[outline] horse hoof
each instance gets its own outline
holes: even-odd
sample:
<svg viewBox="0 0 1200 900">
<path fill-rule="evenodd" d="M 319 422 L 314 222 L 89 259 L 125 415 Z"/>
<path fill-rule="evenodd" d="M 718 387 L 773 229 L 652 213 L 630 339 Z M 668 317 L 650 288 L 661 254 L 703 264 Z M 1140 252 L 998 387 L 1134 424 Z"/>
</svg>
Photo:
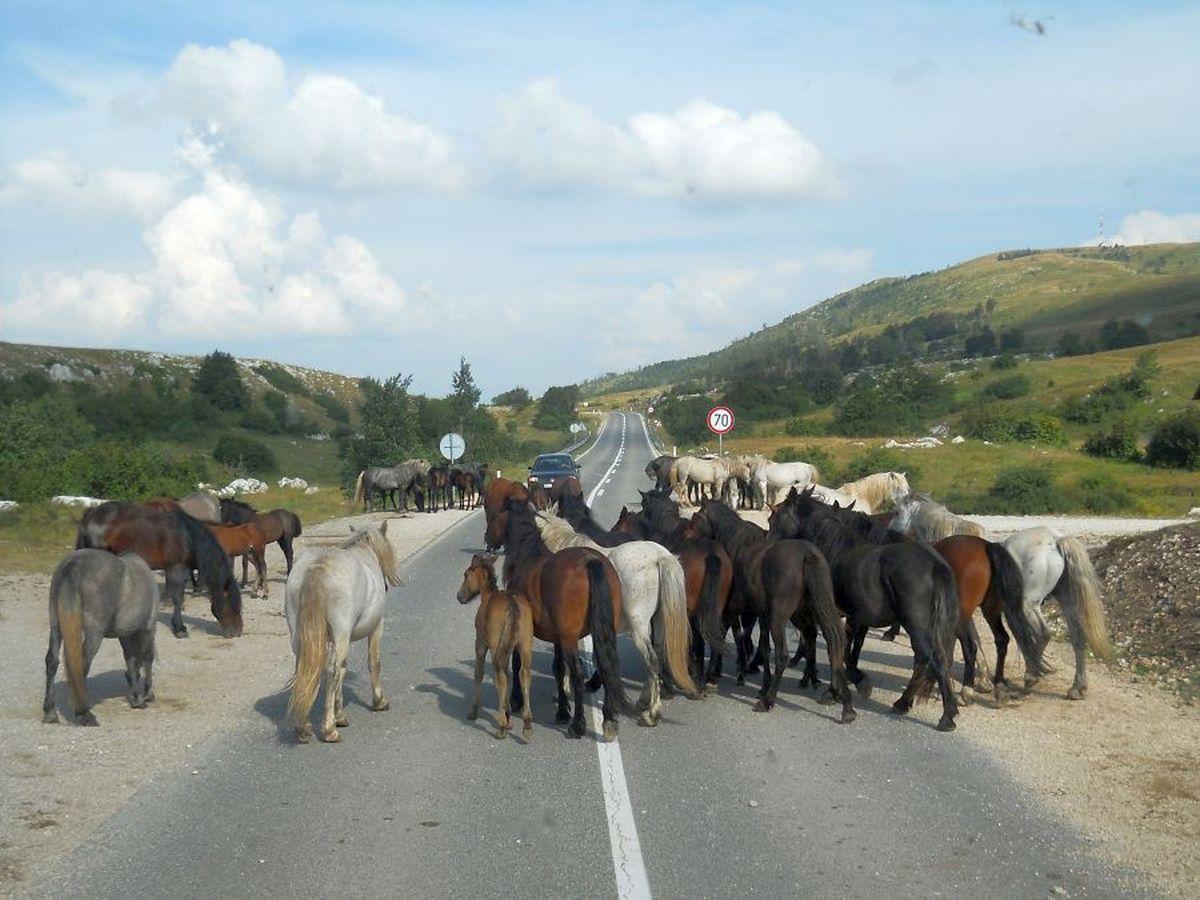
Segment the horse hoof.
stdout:
<svg viewBox="0 0 1200 900">
<path fill-rule="evenodd" d="M 1032 677 L 1026 676 L 1024 683 L 1024 688 L 1027 692 L 1032 690 L 1039 683 L 1040 679 L 1039 677 Z"/>
<path fill-rule="evenodd" d="M 181 626 L 177 629 L 173 629 L 173 636 L 178 639 L 187 638 L 188 636 L 188 630 L 186 626 Z"/>
<path fill-rule="evenodd" d="M 859 694 L 864 698 L 870 698 L 873 690 L 873 686 L 869 679 L 864 675 L 859 682 L 856 683 L 855 687 Z"/>
<path fill-rule="evenodd" d="M 880 635 L 879 640 L 886 642 L 895 642 L 896 634 L 890 631 L 885 631 Z"/>
<path fill-rule="evenodd" d="M 533 730 L 531 725 L 526 724 L 523 728 L 522 734 L 523 740 L 527 742 L 531 740 L 533 736 Z"/>
<path fill-rule="evenodd" d="M 771 708 L 769 704 L 764 701 L 763 699 L 758 700 L 753 708 L 753 711 L 759 713 L 764 713 L 769 712 Z"/>
<path fill-rule="evenodd" d="M 467 713 L 466 718 L 467 720 L 472 721 L 476 720 L 478 717 L 478 710 L 472 709 Z"/>
<path fill-rule="evenodd" d="M 507 735 L 507 731 L 503 729 L 499 729 L 494 736 L 497 740 L 501 740 L 505 739 Z"/>
<path fill-rule="evenodd" d="M 974 690 L 964 685 L 960 690 L 959 695 L 960 703 L 965 706 L 971 705 L 974 701 L 976 696 Z"/>
<path fill-rule="evenodd" d="M 297 727 L 295 731 L 298 743 L 303 744 L 307 744 L 312 736 L 312 728 L 306 725 L 306 726 Z"/>
<path fill-rule="evenodd" d="M 993 684 L 990 679 L 982 676 L 976 678 L 974 685 L 974 690 L 983 694 L 991 693 L 993 689 Z"/>
<path fill-rule="evenodd" d="M 952 718 L 943 717 L 936 726 L 936 730 L 940 732 L 948 732 L 956 729 L 956 724 Z"/>
<path fill-rule="evenodd" d="M 338 743 L 341 739 L 340 733 L 335 728 L 324 733 L 322 737 L 322 740 L 327 743 Z"/>
<path fill-rule="evenodd" d="M 1073 686 L 1067 691 L 1066 698 L 1073 701 L 1080 701 L 1085 699 L 1087 691 L 1086 688 L 1080 688 Z"/>
<path fill-rule="evenodd" d="M 611 742 L 617 739 L 618 733 L 618 724 L 614 721 L 604 721 L 602 728 L 603 740 L 606 742 Z"/>
<path fill-rule="evenodd" d="M 386 699 L 381 699 L 372 706 L 372 711 L 378 712 L 387 711 L 390 707 L 390 701 Z"/>
<path fill-rule="evenodd" d="M 854 721 L 857 717 L 857 713 L 852 709 L 847 709 L 843 711 L 840 721 L 843 724 L 848 724 Z"/>
<path fill-rule="evenodd" d="M 573 727 L 571 727 L 566 730 L 565 735 L 566 738 L 575 740 L 582 738 L 584 733 L 582 729 L 577 730 Z"/>
<path fill-rule="evenodd" d="M 335 725 L 339 728 L 344 728 L 349 726 L 349 721 L 347 716 L 344 714 L 335 719 Z"/>
<path fill-rule="evenodd" d="M 739 675 L 736 679 L 736 684 L 741 685 L 745 685 L 745 680 L 744 676 Z"/>
<path fill-rule="evenodd" d="M 153 690 L 150 690 L 145 696 L 145 700 L 147 704 L 155 701 L 155 694 Z"/>
<path fill-rule="evenodd" d="M 828 690 L 825 694 L 818 698 L 818 703 L 823 706 L 834 705 L 840 699 L 835 696 L 832 690 Z"/>
<path fill-rule="evenodd" d="M 899 700 L 898 700 L 892 705 L 891 710 L 893 714 L 900 715 L 906 715 L 911 709 L 911 703 L 907 704 Z"/>
<path fill-rule="evenodd" d="M 643 712 L 637 719 L 638 724 L 643 727 L 654 727 L 658 724 L 658 720 L 648 712 Z"/>
<path fill-rule="evenodd" d="M 59 724 L 59 717 L 56 711 L 50 711 L 44 713 L 42 722 L 45 724 Z"/>
<path fill-rule="evenodd" d="M 563 711 L 557 711 L 555 717 L 555 722 L 561 724 L 570 721 L 571 716 L 569 712 Z"/>
<path fill-rule="evenodd" d="M 90 711 L 86 711 L 77 716 L 77 722 L 80 726 L 91 727 L 98 727 L 99 723 L 94 714 Z"/>
</svg>

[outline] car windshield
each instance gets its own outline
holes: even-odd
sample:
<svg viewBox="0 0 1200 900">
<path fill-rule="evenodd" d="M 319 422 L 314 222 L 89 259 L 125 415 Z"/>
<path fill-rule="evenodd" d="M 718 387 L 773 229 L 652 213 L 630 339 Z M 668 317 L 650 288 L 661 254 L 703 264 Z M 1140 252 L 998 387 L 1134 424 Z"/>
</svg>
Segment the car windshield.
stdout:
<svg viewBox="0 0 1200 900">
<path fill-rule="evenodd" d="M 569 468 L 573 467 L 573 459 L 568 455 L 563 454 L 559 455 L 550 455 L 539 457 L 535 463 L 535 467 L 541 469 Z"/>
</svg>

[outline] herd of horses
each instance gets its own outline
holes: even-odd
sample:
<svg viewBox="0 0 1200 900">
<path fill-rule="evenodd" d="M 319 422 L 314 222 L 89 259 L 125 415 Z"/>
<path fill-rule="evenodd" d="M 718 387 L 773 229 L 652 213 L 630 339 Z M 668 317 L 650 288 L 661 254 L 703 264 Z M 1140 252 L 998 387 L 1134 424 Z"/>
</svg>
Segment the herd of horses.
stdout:
<svg viewBox="0 0 1200 900">
<path fill-rule="evenodd" d="M 260 513 L 247 504 L 200 491 L 180 499 L 158 498 L 139 503 L 107 502 L 84 512 L 77 530 L 76 550 L 60 563 L 52 578 L 49 605 L 49 644 L 45 660 L 46 686 L 42 717 L 47 723 L 59 720 L 51 691 L 62 653 L 77 723 L 96 726 L 86 690 L 86 677 L 103 638 L 118 637 L 124 652 L 130 703 L 140 709 L 153 697 L 151 669 L 155 655 L 154 630 L 159 593 L 150 570 L 165 572 L 165 596 L 172 604 L 171 629 L 177 639 L 188 635 L 182 612 L 186 584 L 208 588 L 211 613 L 227 638 L 243 634 L 241 594 L 231 561 L 236 555 L 243 558 L 242 585 L 247 582 L 247 559 L 255 565 L 258 580 L 256 592 L 265 593 L 265 552 L 267 544 L 278 543 L 292 572 L 294 539 L 303 533 L 299 517 L 284 508 Z"/>
<path fill-rule="evenodd" d="M 408 510 L 408 499 L 412 498 L 418 511 L 434 512 L 455 507 L 456 500 L 459 509 L 474 508 L 480 504 L 487 473 L 486 464 L 481 462 L 431 465 L 426 459 L 409 459 L 395 466 L 366 468 L 357 476 L 354 495 L 355 505 L 362 504 L 364 512 L 373 510 L 374 496 L 382 496 L 382 509 L 387 510 L 389 499 L 395 511 Z"/>
<path fill-rule="evenodd" d="M 663 715 L 662 697 L 680 693 L 699 699 L 722 680 L 726 637 L 732 632 L 737 684 L 762 671 L 756 711 L 772 711 L 787 667 L 804 665 L 799 688 L 817 691 L 819 703 L 839 705 L 842 724 L 856 719 L 851 688 L 869 698 L 872 680 L 860 664 L 864 640 L 872 627 L 908 633 L 913 655 L 912 677 L 892 710 L 902 714 L 936 690 L 942 702 L 938 730 L 953 730 L 960 706 L 985 689 L 1002 705 L 1009 690 L 1004 672 L 1010 632 L 1024 658 L 1026 691 L 1052 669 L 1044 654 L 1051 634 L 1041 606 L 1052 595 L 1064 613 L 1077 664 L 1069 699 L 1086 696 L 1086 653 L 1111 654 L 1095 572 L 1080 541 L 1033 527 L 997 543 L 926 495 L 911 491 L 903 472 L 879 473 L 835 489 L 820 488 L 815 467 L 803 462 L 765 464 L 761 457 L 658 457 L 645 470 L 655 482 L 636 511 L 624 506 L 611 529 L 597 522 L 576 477 L 562 478 L 548 491 L 498 477 L 487 482 L 482 466 L 430 466 L 420 459 L 360 474 L 355 499 L 368 505 L 379 492 L 399 510 L 411 492 L 419 509 L 455 499 L 441 484 L 459 492 L 459 504 L 484 506 L 486 552 L 473 557 L 456 596 L 464 604 L 477 598 L 474 718 L 478 713 L 486 656 L 491 653 L 500 703 L 498 738 L 510 730 L 510 708 L 521 711 L 526 739 L 531 735 L 530 670 L 533 638 L 552 644 L 557 718 L 571 738 L 584 735 L 584 693 L 602 689 L 603 738 L 615 739 L 621 713 L 654 727 Z M 389 708 L 380 681 L 382 623 L 388 588 L 400 582 L 385 523 L 353 532 L 340 546 L 306 554 L 293 565 L 292 540 L 301 534 L 300 520 L 285 509 L 260 514 L 244 503 L 198 494 L 186 498 L 104 504 L 85 513 L 78 527 L 77 550 L 61 564 L 52 579 L 44 719 L 57 721 L 51 690 L 62 644 L 77 722 L 95 725 L 84 681 L 102 637 L 120 637 L 133 707 L 153 699 L 155 585 L 150 570 L 164 570 L 175 637 L 185 637 L 181 601 L 189 577 L 209 590 L 212 613 L 227 637 L 242 631 L 240 590 L 230 560 L 238 554 L 256 566 L 262 589 L 266 543 L 278 542 L 288 562 L 285 608 L 296 663 L 287 716 L 302 743 L 314 733 L 308 720 L 324 678 L 326 695 L 320 738 L 335 743 L 347 719 L 341 693 L 350 643 L 367 639 L 374 711 Z M 616 648 L 619 633 L 628 633 L 646 666 L 646 680 L 636 702 L 627 697 Z M 978 608 L 993 633 L 998 656 L 992 673 L 983 672 L 973 614 Z M 768 505 L 768 528 L 758 526 L 736 511 L 739 505 Z M 595 672 L 585 679 L 580 642 L 590 638 Z M 963 647 L 964 670 L 958 691 L 952 675 L 956 643 Z M 828 663 L 828 686 L 823 690 L 818 661 L 818 634 Z M 795 654 L 789 653 L 789 624 L 799 637 Z M 495 572 L 503 548 L 502 589 Z M 888 503 L 887 513 L 863 512 Z"/>
</svg>

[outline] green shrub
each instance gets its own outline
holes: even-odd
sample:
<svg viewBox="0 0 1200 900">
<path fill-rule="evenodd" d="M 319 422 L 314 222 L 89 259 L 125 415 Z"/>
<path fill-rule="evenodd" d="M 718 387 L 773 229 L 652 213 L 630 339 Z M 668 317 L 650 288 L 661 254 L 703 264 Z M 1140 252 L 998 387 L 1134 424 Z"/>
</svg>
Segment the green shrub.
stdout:
<svg viewBox="0 0 1200 900">
<path fill-rule="evenodd" d="M 278 417 L 268 410 L 261 404 L 256 403 L 244 412 L 237 422 L 241 427 L 267 434 L 278 434 L 282 429 Z"/>
<path fill-rule="evenodd" d="M 1018 364 L 1016 357 L 1009 353 L 1005 353 L 996 357 L 992 360 L 991 367 L 994 370 L 1009 370 L 1017 368 Z"/>
<path fill-rule="evenodd" d="M 231 433 L 222 435 L 213 450 L 213 458 L 226 465 L 239 474 L 250 474 L 274 471 L 276 466 L 274 454 L 268 446 L 262 442 L 246 436 Z"/>
<path fill-rule="evenodd" d="M 911 486 L 915 487 L 915 483 L 920 469 L 913 465 L 910 459 L 896 451 L 884 448 L 873 448 L 851 459 L 840 474 L 839 483 L 850 482 L 874 473 L 890 471 L 905 472 Z"/>
<path fill-rule="evenodd" d="M 1154 430 L 1146 450 L 1146 460 L 1149 464 L 1160 467 L 1194 470 L 1200 469 L 1200 411 L 1188 410 L 1170 417 L 1163 422 Z"/>
<path fill-rule="evenodd" d="M 492 404 L 497 405 L 508 406 L 518 411 L 524 409 L 532 403 L 533 399 L 528 390 L 523 387 L 517 387 L 496 395 L 492 399 Z"/>
<path fill-rule="evenodd" d="M 809 463 L 818 470 L 818 477 L 821 483 L 828 484 L 835 482 L 836 466 L 833 459 L 828 452 L 818 446 L 810 444 L 803 447 L 786 445 L 779 448 L 770 456 L 774 462 L 786 462 L 801 461 Z"/>
<path fill-rule="evenodd" d="M 1058 339 L 1057 344 L 1058 353 L 1063 356 L 1076 356 L 1091 353 L 1095 348 L 1083 339 L 1079 333 L 1072 331 L 1061 333 Z"/>
<path fill-rule="evenodd" d="M 1099 334 L 1101 346 L 1108 350 L 1119 349 L 1141 345 L 1151 342 L 1151 336 L 1145 328 L 1131 319 L 1126 319 L 1118 321 L 1110 319 L 1101 328 Z"/>
<path fill-rule="evenodd" d="M 208 478 L 208 467 L 199 455 L 179 455 L 159 447 L 128 444 L 116 441 L 101 441 L 73 453 L 63 464 L 63 488 L 57 492 L 119 500 L 134 501 L 159 496 L 180 496 L 195 490 L 197 483 Z"/>
<path fill-rule="evenodd" d="M 538 429 L 566 431 L 575 420 L 575 407 L 580 401 L 579 386 L 573 385 L 549 387 L 539 401 L 538 408 L 532 423 Z"/>
<path fill-rule="evenodd" d="M 265 363 L 254 367 L 254 371 L 275 388 L 283 392 L 303 396 L 308 396 L 310 392 L 306 385 L 298 378 L 281 366 L 270 363 Z"/>
<path fill-rule="evenodd" d="M 963 419 L 963 430 L 968 436 L 997 443 L 1018 442 L 1060 445 L 1067 441 L 1061 420 L 1054 416 L 1035 409 L 1024 410 L 1002 407 L 979 410 L 969 413 Z"/>
<path fill-rule="evenodd" d="M 313 400 L 317 403 L 332 421 L 344 424 L 349 424 L 350 416 L 348 408 L 332 394 L 320 392 L 313 396 Z"/>
<path fill-rule="evenodd" d="M 802 417 L 796 417 L 788 421 L 785 426 L 784 430 L 787 435 L 795 437 L 818 436 L 825 435 L 826 429 L 823 423 Z"/>
<path fill-rule="evenodd" d="M 236 411 L 245 409 L 250 403 L 249 393 L 241 379 L 236 362 L 230 354 L 217 350 L 204 357 L 193 378 L 191 389 L 192 394 L 206 399 L 219 410 Z"/>
<path fill-rule="evenodd" d="M 1136 502 L 1134 498 L 1119 482 L 1107 475 L 1098 475 L 1082 478 L 1080 484 L 1082 504 L 1087 511 L 1096 514 L 1105 514 L 1128 513 L 1135 510 Z"/>
<path fill-rule="evenodd" d="M 1121 419 L 1106 428 L 1102 428 L 1088 436 L 1081 449 L 1088 455 L 1125 461 L 1137 461 L 1141 459 L 1141 450 L 1139 444 L 1137 431 L 1128 420 Z"/>
<path fill-rule="evenodd" d="M 1064 416 L 1068 421 L 1083 423 L 1094 423 L 1099 422 L 1115 414 L 1125 412 L 1139 402 L 1151 397 L 1150 378 L 1157 373 L 1158 367 L 1153 357 L 1144 354 L 1132 370 L 1127 373 L 1111 377 L 1089 395 L 1071 398 L 1065 405 Z"/>
<path fill-rule="evenodd" d="M 981 396 L 985 398 L 1000 400 L 1015 399 L 1029 394 L 1031 389 L 1031 382 L 1028 376 L 1022 373 L 1005 377 L 993 382 L 982 389 Z"/>
<path fill-rule="evenodd" d="M 832 430 L 840 434 L 852 436 L 888 434 L 910 434 L 922 432 L 930 420 L 950 410 L 953 400 L 953 387 L 939 378 L 937 373 L 907 362 L 899 365 L 879 377 L 860 376 L 841 399 L 836 411 Z"/>
<path fill-rule="evenodd" d="M 1055 483 L 1049 466 L 1036 465 L 1021 465 L 1003 469 L 998 472 L 994 483 L 988 492 L 989 506 L 993 511 L 1004 514 L 1025 515 L 1052 512 L 1063 508 L 1064 500 Z"/>
</svg>

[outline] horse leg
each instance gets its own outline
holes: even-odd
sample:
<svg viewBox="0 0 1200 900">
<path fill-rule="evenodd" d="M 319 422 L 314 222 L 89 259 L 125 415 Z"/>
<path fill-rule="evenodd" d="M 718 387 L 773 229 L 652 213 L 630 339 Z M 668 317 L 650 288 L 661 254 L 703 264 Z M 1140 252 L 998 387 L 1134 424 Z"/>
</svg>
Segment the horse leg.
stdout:
<svg viewBox="0 0 1200 900">
<path fill-rule="evenodd" d="M 493 665 L 499 709 L 498 708 L 499 720 L 495 738 L 504 740 L 511 725 L 510 708 L 509 701 L 508 674 L 505 661 L 500 659 L 494 650 L 492 656 Z"/>
<path fill-rule="evenodd" d="M 477 719 L 481 702 L 482 686 L 484 675 L 487 647 L 486 643 L 482 637 L 477 636 L 475 644 L 474 689 L 474 697 L 466 717 L 469 721 Z M 500 689 L 498 676 L 496 682 L 498 692 Z"/>
<path fill-rule="evenodd" d="M 152 670 L 155 657 L 154 635 L 155 625 L 152 619 L 148 629 L 139 635 L 139 659 L 142 676 L 142 694 L 144 703 L 147 704 L 154 701 Z"/>
<path fill-rule="evenodd" d="M 349 634 L 340 634 L 335 637 L 333 647 L 326 664 L 326 694 L 322 728 L 322 739 L 327 742 L 340 742 L 340 735 L 335 726 L 345 727 L 346 722 L 342 708 L 342 683 L 345 675 L 346 657 L 348 652 Z"/>
<path fill-rule="evenodd" d="M 372 685 L 372 711 L 386 711 L 390 705 L 383 692 L 381 680 L 381 645 L 383 630 L 383 622 L 382 617 L 380 621 L 368 636 L 368 663 Z"/>
<path fill-rule="evenodd" d="M 786 632 L 787 624 L 787 618 L 780 609 L 775 609 L 772 614 L 770 625 L 770 639 L 774 646 L 774 668 L 766 698 L 765 711 L 769 711 L 775 705 L 777 693 L 787 667 L 788 659 L 787 636 Z M 764 669 L 769 671 L 769 663 L 764 663 Z"/>
<path fill-rule="evenodd" d="M 567 733 L 567 737 L 577 739 L 582 737 L 586 731 L 584 716 L 584 699 L 582 671 L 580 660 L 576 646 L 572 644 L 563 650 L 564 659 L 570 679 L 574 707 Z M 606 692 L 606 706 L 608 701 Z"/>
<path fill-rule="evenodd" d="M 755 712 L 766 712 L 770 710 L 769 694 L 772 678 L 771 668 L 768 662 L 762 666 L 762 684 L 760 688 L 758 700 L 754 708 Z M 758 618 L 759 630 L 758 652 L 764 655 L 768 653 L 771 638 L 770 631 L 770 622 L 767 614 L 763 614 Z"/>
<path fill-rule="evenodd" d="M 729 617 L 729 624 L 732 629 L 735 649 L 737 670 L 736 683 L 744 686 L 747 673 L 747 665 L 746 638 L 740 616 L 735 614 Z"/>
<path fill-rule="evenodd" d="M 248 554 L 244 552 L 241 556 L 242 568 L 242 575 L 240 585 L 241 587 L 245 587 L 248 582 Z"/>
<path fill-rule="evenodd" d="M 520 676 L 524 663 L 515 649 L 514 649 L 511 660 L 511 669 L 512 673 L 511 684 L 511 694 L 510 703 L 513 708 L 522 704 L 522 686 L 523 682 Z"/>
<path fill-rule="evenodd" d="M 971 618 L 967 618 L 965 622 L 961 622 L 956 630 L 956 638 L 962 647 L 964 655 L 964 665 L 963 676 L 959 693 L 960 702 L 964 705 L 970 705 L 974 699 L 974 684 L 978 652 L 979 637 Z"/>
<path fill-rule="evenodd" d="M 1074 651 L 1075 663 L 1075 673 L 1073 683 L 1065 697 L 1070 700 L 1082 700 L 1086 697 L 1088 686 L 1086 671 L 1087 643 L 1080 617 L 1078 605 L 1070 589 L 1055 593 L 1068 627 L 1068 635 Z"/>
<path fill-rule="evenodd" d="M 58 620 L 56 608 L 52 605 L 50 617 L 50 626 L 48 647 L 45 658 L 45 693 L 43 707 L 43 722 L 47 724 L 56 724 L 59 720 L 53 696 L 53 685 L 59 664 L 59 654 L 62 641 Z"/>
<path fill-rule="evenodd" d="M 145 703 L 140 698 L 140 676 L 138 670 L 138 656 L 135 644 L 135 637 L 131 635 L 118 637 L 122 649 L 126 667 L 125 676 L 129 690 L 128 699 L 131 709 L 145 708 Z"/>
<path fill-rule="evenodd" d="M 285 557 L 286 563 L 286 573 L 290 576 L 293 566 L 293 539 L 290 535 L 284 534 L 277 542 Z"/>
<path fill-rule="evenodd" d="M 173 634 L 176 638 L 185 638 L 188 634 L 188 628 L 183 624 L 182 613 L 184 586 L 190 571 L 184 567 L 179 565 L 168 568 L 165 574 L 166 582 L 166 592 L 173 604 L 173 612 L 171 620 L 171 626 Z"/>
<path fill-rule="evenodd" d="M 915 653 L 912 674 L 902 694 L 894 703 L 892 707 L 892 712 L 901 715 L 908 713 L 911 709 L 917 691 L 927 677 L 928 669 L 927 660 L 921 655 Z"/>
<path fill-rule="evenodd" d="M 867 675 L 858 667 L 859 659 L 868 631 L 867 627 L 852 627 L 848 622 L 847 629 L 851 632 L 849 636 L 850 654 L 846 667 L 847 675 L 862 697 L 869 698 L 874 688 Z"/>
<path fill-rule="evenodd" d="M 639 700 L 639 706 L 642 710 L 639 716 L 638 724 L 647 727 L 656 726 L 661 716 L 661 702 L 660 689 L 661 657 L 656 651 L 657 644 L 664 639 L 661 634 L 666 628 L 658 628 L 655 636 L 648 635 L 642 623 L 631 622 L 631 635 L 638 651 L 647 666 L 647 675 Z"/>
<path fill-rule="evenodd" d="M 533 719 L 531 705 L 531 671 L 532 639 L 531 635 L 527 635 L 525 639 L 519 643 L 517 649 L 520 655 L 522 664 L 520 672 L 520 677 L 524 702 L 522 706 L 523 732 L 523 739 L 527 742 L 532 739 L 532 725 Z"/>
<path fill-rule="evenodd" d="M 84 685 L 83 696 L 77 699 L 75 714 L 77 725 L 95 727 L 99 725 L 98 721 L 92 711 L 86 693 L 86 683 L 93 660 L 100 647 L 103 637 L 102 632 L 85 632 L 83 651 L 83 670 L 80 677 Z"/>
<path fill-rule="evenodd" d="M 897 622 L 892 625 L 880 635 L 880 640 L 890 642 L 895 640 L 901 629 L 901 625 Z"/>
<path fill-rule="evenodd" d="M 997 704 L 1001 702 L 1002 691 L 1005 686 L 1004 669 L 1007 651 L 1010 639 L 1003 623 L 1000 603 L 994 604 L 985 601 L 982 610 L 984 617 L 992 631 L 997 655 L 992 684 L 993 697 Z"/>
<path fill-rule="evenodd" d="M 251 548 L 249 552 L 253 553 L 253 562 L 256 569 L 258 582 L 257 589 L 257 594 L 260 598 L 267 596 L 265 552 L 256 548 Z M 243 564 L 245 564 L 245 556 L 243 556 Z"/>
<path fill-rule="evenodd" d="M 557 695 L 557 706 L 555 720 L 558 723 L 568 722 L 571 717 L 567 699 L 568 694 L 567 681 L 567 669 L 562 647 L 556 643 L 554 655 L 553 670 Z"/>
<path fill-rule="evenodd" d="M 906 627 L 913 641 L 914 654 L 926 659 L 939 686 L 943 707 L 942 717 L 936 727 L 938 731 L 952 731 L 956 726 L 954 719 L 958 712 L 958 706 L 955 699 L 949 671 L 949 663 L 938 646 L 934 634 L 921 626 L 911 627 L 914 623 L 909 622 Z"/>
<path fill-rule="evenodd" d="M 807 616 L 800 629 L 804 644 L 797 650 L 797 657 L 803 649 L 807 656 L 804 675 L 800 679 L 799 688 L 811 687 L 818 690 L 821 683 L 818 676 L 816 658 L 816 646 L 817 630 L 816 625 L 811 616 Z"/>
</svg>

